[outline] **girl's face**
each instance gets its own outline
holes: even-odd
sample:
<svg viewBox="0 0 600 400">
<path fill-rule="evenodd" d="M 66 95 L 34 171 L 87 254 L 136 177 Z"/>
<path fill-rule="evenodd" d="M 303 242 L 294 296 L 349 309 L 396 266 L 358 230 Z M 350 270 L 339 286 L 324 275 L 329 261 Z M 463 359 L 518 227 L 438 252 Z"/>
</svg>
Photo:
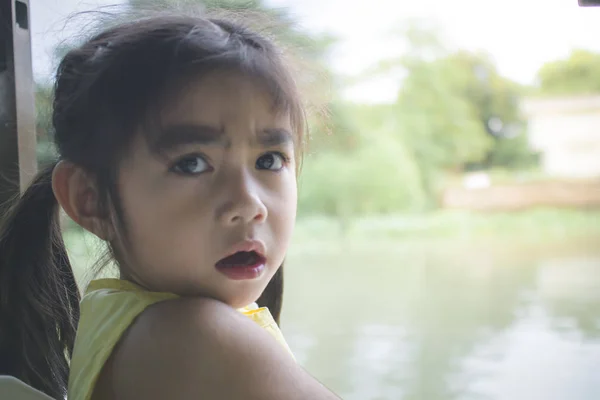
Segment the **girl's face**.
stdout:
<svg viewBox="0 0 600 400">
<path fill-rule="evenodd" d="M 138 135 L 130 156 L 124 162 L 120 173 L 119 188 L 131 248 L 127 248 L 129 264 L 122 266 L 123 276 L 151 290 L 212 297 L 238 308 L 256 301 L 283 261 L 293 231 L 297 202 L 297 193 L 294 136 L 288 114 L 274 110 L 272 99 L 263 88 L 246 77 L 231 73 L 212 73 L 189 83 L 185 90 L 161 115 L 163 129 L 157 144 L 163 156 L 156 155 L 142 135 Z M 232 258 L 226 258 L 240 250 L 255 251 L 238 254 Z"/>
</svg>

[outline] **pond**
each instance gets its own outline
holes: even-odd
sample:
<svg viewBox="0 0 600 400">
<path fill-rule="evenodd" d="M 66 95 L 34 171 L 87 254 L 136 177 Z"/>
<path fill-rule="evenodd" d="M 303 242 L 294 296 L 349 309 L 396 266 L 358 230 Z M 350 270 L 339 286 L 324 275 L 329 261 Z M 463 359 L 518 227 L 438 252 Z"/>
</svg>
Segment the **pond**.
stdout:
<svg viewBox="0 0 600 400">
<path fill-rule="evenodd" d="M 490 243 L 442 243 L 424 242 L 419 245 L 402 245 L 394 240 L 357 241 L 294 246 L 286 266 L 286 292 L 283 311 L 282 328 L 299 362 L 322 382 L 348 400 L 443 400 L 458 399 L 531 400 L 598 399 L 600 394 L 600 251 L 592 240 L 579 243 L 540 243 L 525 245 Z"/>
</svg>

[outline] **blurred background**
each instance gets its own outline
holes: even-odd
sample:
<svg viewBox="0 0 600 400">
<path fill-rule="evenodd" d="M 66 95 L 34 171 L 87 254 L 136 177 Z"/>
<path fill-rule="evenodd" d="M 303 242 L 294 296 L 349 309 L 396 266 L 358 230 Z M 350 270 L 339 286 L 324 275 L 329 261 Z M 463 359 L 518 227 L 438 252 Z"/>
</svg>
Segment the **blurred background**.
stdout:
<svg viewBox="0 0 600 400">
<path fill-rule="evenodd" d="M 79 33 L 102 22 L 103 15 L 167 7 L 222 9 L 267 15 L 271 24 L 261 27 L 293 52 L 311 111 L 311 142 L 302 171 L 297 229 L 286 265 L 287 282 L 282 327 L 299 362 L 346 400 L 398 400 L 503 399 L 520 400 L 597 399 L 600 394 L 600 74 L 600 9 L 578 8 L 576 0 L 485 1 L 475 0 L 375 0 L 354 2 L 341 0 L 84 0 L 30 0 L 37 115 L 38 155 L 41 162 L 52 156 L 50 116 L 52 75 L 60 55 L 82 38 Z M 94 242 L 72 227 L 66 234 L 79 278 L 83 281 L 96 256 Z"/>
</svg>

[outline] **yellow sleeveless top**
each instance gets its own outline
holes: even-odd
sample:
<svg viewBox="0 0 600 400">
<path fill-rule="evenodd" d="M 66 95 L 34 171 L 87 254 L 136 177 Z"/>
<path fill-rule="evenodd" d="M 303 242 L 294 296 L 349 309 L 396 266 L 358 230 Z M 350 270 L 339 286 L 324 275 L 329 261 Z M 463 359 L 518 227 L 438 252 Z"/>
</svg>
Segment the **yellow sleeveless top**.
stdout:
<svg viewBox="0 0 600 400">
<path fill-rule="evenodd" d="M 97 380 L 103 367 L 122 335 L 145 308 L 160 301 L 178 298 L 176 294 L 168 293 L 150 292 L 128 281 L 116 279 L 99 279 L 91 282 L 88 287 L 80 305 L 80 318 L 72 357 L 70 365 L 70 373 L 68 385 L 68 400 L 90 400 Z M 259 308 L 255 304 L 238 310 L 254 321 L 267 331 L 288 351 L 292 354 L 279 328 L 267 308 Z"/>
</svg>

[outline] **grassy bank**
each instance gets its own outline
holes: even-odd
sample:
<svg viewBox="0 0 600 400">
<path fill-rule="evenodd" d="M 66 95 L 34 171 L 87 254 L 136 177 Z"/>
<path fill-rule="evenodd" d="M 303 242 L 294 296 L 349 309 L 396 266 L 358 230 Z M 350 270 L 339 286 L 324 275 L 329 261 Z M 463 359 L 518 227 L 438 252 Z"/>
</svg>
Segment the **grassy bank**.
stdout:
<svg viewBox="0 0 600 400">
<path fill-rule="evenodd" d="M 334 238 L 340 235 L 352 238 L 427 239 L 460 239 L 495 238 L 538 238 L 542 240 L 565 239 L 576 237 L 600 236 L 600 211 L 544 209 L 520 212 L 502 213 L 479 213 L 460 211 L 440 211 L 426 214 L 400 215 L 387 215 L 357 218 L 349 223 L 345 222 L 345 229 L 338 220 L 327 217 L 305 218 L 297 222 L 296 239 L 302 241 L 321 237 Z"/>
</svg>

